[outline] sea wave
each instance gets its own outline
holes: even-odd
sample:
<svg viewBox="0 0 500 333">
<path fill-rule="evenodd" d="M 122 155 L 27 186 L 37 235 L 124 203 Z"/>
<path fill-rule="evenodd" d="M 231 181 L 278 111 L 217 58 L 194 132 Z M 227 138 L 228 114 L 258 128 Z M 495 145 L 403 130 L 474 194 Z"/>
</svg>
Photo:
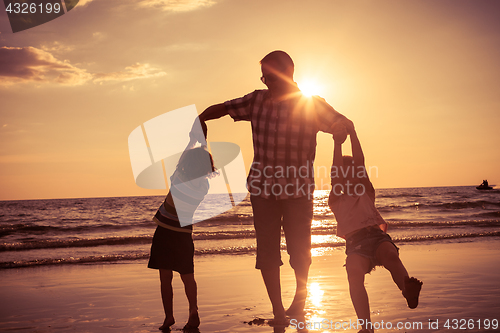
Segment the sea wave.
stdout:
<svg viewBox="0 0 500 333">
<path fill-rule="evenodd" d="M 22 260 L 6 262 L 0 262 L 0 269 L 18 268 L 38 266 L 57 265 L 84 264 L 93 264 L 114 263 L 137 260 L 144 260 L 149 258 L 149 252 L 129 252 L 131 253 L 94 256 L 73 257 L 63 258 L 50 258 L 31 260 Z M 413 237 L 393 237 L 393 241 L 397 244 L 430 242 L 435 241 L 455 241 L 464 239 L 491 237 L 500 237 L 500 231 L 491 231 L 493 232 L 462 233 L 443 235 L 425 235 Z M 229 246 L 223 247 L 195 250 L 195 255 L 199 256 L 210 255 L 232 255 L 251 254 L 256 252 L 255 246 Z M 344 246 L 344 242 L 342 241 L 332 241 L 312 244 L 312 249 L 323 248 L 336 248 Z M 282 244 L 281 249 L 286 251 L 286 246 Z"/>
<path fill-rule="evenodd" d="M 15 233 L 22 234 L 32 234 L 41 235 L 50 233 L 59 234 L 75 234 L 93 232 L 101 232 L 117 230 L 124 230 L 138 228 L 143 228 L 146 226 L 152 226 L 151 221 L 141 221 L 143 222 L 129 223 L 125 225 L 115 224 L 106 224 L 86 225 L 81 225 L 71 226 L 59 226 L 39 224 L 19 224 L 21 223 L 2 225 L 0 227 L 0 237 L 8 236 Z"/>
<path fill-rule="evenodd" d="M 489 232 L 483 232 L 459 233 L 439 235 L 431 235 L 404 237 L 394 237 L 393 239 L 395 243 L 409 243 L 427 241 L 453 240 L 462 239 L 472 238 L 487 237 L 496 237 L 500 236 L 500 231 L 493 231 Z"/>
<path fill-rule="evenodd" d="M 77 258 L 72 257 L 68 258 L 53 258 L 39 259 L 33 260 L 5 262 L 0 262 L 0 268 L 17 268 L 38 266 L 57 265 L 80 264 L 86 264 L 106 263 L 117 262 L 126 260 L 130 260 L 147 259 L 150 255 L 147 253 L 139 253 L 141 254 L 114 255 L 92 256 Z"/>
<path fill-rule="evenodd" d="M 91 198 L 36 200 L 0 201 L 0 267 L 20 267 L 42 265 L 102 263 L 148 258 L 150 245 L 156 225 L 151 219 L 165 196 Z M 376 206 L 389 224 L 389 232 L 395 241 L 401 243 L 428 242 L 457 242 L 498 236 L 500 232 L 500 190 L 478 191 L 472 186 L 467 187 L 450 187 L 387 189 L 377 190 Z M 253 253 L 255 240 L 251 204 L 248 196 L 242 203 L 219 215 L 195 224 L 193 236 L 197 255 L 240 254 Z M 313 224 L 312 225 L 313 248 L 332 248 L 344 245 L 342 239 L 335 237 L 337 224 L 334 216 L 328 206 L 329 191 L 315 191 Z M 218 200 L 212 198 L 210 204 L 217 209 L 219 204 Z"/>
<path fill-rule="evenodd" d="M 424 197 L 424 196 L 419 194 L 405 193 L 396 194 L 379 194 L 378 193 L 377 198 L 399 198 L 403 197 L 412 198 L 417 198 Z"/>
<path fill-rule="evenodd" d="M 44 239 L 26 240 L 22 242 L 3 242 L 0 246 L 0 252 L 42 249 L 70 248 L 79 247 L 91 247 L 113 245 L 123 245 L 146 244 L 151 242 L 153 229 L 151 227 L 151 234 L 147 234 L 135 236 L 117 236 L 81 238 L 77 239 Z M 500 227 L 500 220 L 465 220 L 460 221 L 425 222 L 405 221 L 394 221 L 389 223 L 391 230 L 397 230 L 401 228 L 428 228 L 438 227 L 451 228 L 459 226 L 466 227 L 473 227 L 487 229 L 496 228 Z M 193 235 L 193 240 L 229 240 L 248 239 L 255 238 L 254 228 L 234 230 L 220 230 L 209 231 L 213 225 L 206 223 L 199 226 L 200 231 L 196 232 L 196 225 Z M 330 220 L 322 224 L 312 227 L 312 235 L 336 235 L 336 223 Z"/>
<path fill-rule="evenodd" d="M 396 210 L 413 209 L 436 209 L 446 211 L 460 209 L 472 209 L 479 208 L 483 209 L 490 208 L 500 208 L 500 202 L 488 201 L 481 200 L 479 201 L 464 201 L 448 202 L 444 203 L 440 202 L 436 203 L 414 202 L 410 202 L 392 203 L 386 205 L 378 203 L 376 205 L 378 210 L 382 212 L 387 212 Z"/>
<path fill-rule="evenodd" d="M 496 202 L 483 200 L 476 201 L 472 201 L 454 202 L 443 203 L 429 204 L 418 204 L 419 208 L 428 207 L 432 208 L 449 209 L 457 209 L 482 208 L 486 208 L 487 206 L 500 207 L 500 202 Z"/>
<path fill-rule="evenodd" d="M 123 245 L 146 244 L 151 242 L 151 237 L 137 236 L 131 237 L 114 237 L 91 239 L 63 240 L 44 240 L 28 241 L 20 243 L 5 243 L 0 245 L 0 252 L 11 251 L 20 251 L 24 250 L 45 249 L 67 248 L 80 247 L 90 247 L 108 245 Z"/>
</svg>

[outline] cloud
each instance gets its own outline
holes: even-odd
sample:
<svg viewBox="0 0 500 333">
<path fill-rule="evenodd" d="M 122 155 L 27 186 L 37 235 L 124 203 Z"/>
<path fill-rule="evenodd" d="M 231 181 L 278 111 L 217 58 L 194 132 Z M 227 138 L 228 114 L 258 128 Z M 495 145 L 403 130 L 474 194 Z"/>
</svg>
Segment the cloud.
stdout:
<svg viewBox="0 0 500 333">
<path fill-rule="evenodd" d="M 39 49 L 32 47 L 0 47 L 0 85 L 12 85 L 22 83 L 49 83 L 74 86 L 84 84 L 89 82 L 100 83 L 108 81 L 116 81 L 120 82 L 164 76 L 166 73 L 147 64 L 136 63 L 135 65 L 129 66 L 122 71 L 107 73 L 90 73 L 86 70 L 73 66 L 67 61 L 63 61 L 59 60 L 46 50 Z"/>
<path fill-rule="evenodd" d="M 100 73 L 94 74 L 93 82 L 114 81 L 128 81 L 136 79 L 142 79 L 147 78 L 158 77 L 166 75 L 166 73 L 160 71 L 156 68 L 151 67 L 149 64 L 143 64 L 137 63 L 134 65 L 126 67 L 124 71 L 115 72 L 109 73 Z"/>
<path fill-rule="evenodd" d="M 23 82 L 55 82 L 66 85 L 74 85 L 83 84 L 91 78 L 91 75 L 84 70 L 73 66 L 67 62 L 56 59 L 53 55 L 46 51 L 32 47 L 0 47 L 0 76 L 4 85 L 8 85 Z"/>
<path fill-rule="evenodd" d="M 92 37 L 96 39 L 97 40 L 101 40 L 105 38 L 105 34 L 101 32 L 94 32 L 92 35 Z"/>
<path fill-rule="evenodd" d="M 75 47 L 71 45 L 66 45 L 56 41 L 51 42 L 53 43 L 41 45 L 41 48 L 43 51 L 55 53 L 61 53 L 73 51 Z"/>
<path fill-rule="evenodd" d="M 164 11 L 179 12 L 183 12 L 190 11 L 202 8 L 207 8 L 212 6 L 217 2 L 213 0 L 143 0 L 140 2 L 140 6 L 145 7 L 151 7 L 158 8 Z"/>
</svg>

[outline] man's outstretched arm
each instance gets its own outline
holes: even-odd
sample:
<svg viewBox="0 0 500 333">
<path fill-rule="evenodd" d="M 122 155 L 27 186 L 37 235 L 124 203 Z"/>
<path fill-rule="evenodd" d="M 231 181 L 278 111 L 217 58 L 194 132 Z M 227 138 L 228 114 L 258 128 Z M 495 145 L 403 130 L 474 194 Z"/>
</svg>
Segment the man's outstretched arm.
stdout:
<svg viewBox="0 0 500 333">
<path fill-rule="evenodd" d="M 208 120 L 211 120 L 220 118 L 228 114 L 228 112 L 223 102 L 219 104 L 216 104 L 209 107 L 202 112 L 199 116 L 200 121 L 204 122 Z"/>
</svg>

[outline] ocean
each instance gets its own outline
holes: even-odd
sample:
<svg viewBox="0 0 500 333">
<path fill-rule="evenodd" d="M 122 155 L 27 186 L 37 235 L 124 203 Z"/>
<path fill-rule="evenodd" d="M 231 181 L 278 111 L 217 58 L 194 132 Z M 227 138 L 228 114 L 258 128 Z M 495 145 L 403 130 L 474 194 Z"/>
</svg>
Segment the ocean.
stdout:
<svg viewBox="0 0 500 333">
<path fill-rule="evenodd" d="M 152 221 L 152 217 L 163 200 L 163 196 L 129 197 L 0 201 L 0 268 L 5 269 L 49 265 L 76 265 L 102 263 L 111 263 L 147 259 L 156 224 Z M 389 225 L 388 232 L 397 244 L 414 243 L 427 244 L 449 242 L 480 241 L 486 238 L 500 240 L 500 190 L 480 191 L 473 186 L 376 189 L 376 206 Z M 230 255 L 255 253 L 255 243 L 251 206 L 248 195 L 241 204 L 222 214 L 194 225 L 195 255 Z M 327 204 L 329 191 L 315 191 L 314 214 L 312 225 L 313 255 L 326 252 L 344 245 L 344 240 L 335 236 L 336 221 Z M 216 196 L 208 198 L 211 207 L 217 207 L 220 201 Z M 281 247 L 286 248 L 283 238 Z"/>
</svg>

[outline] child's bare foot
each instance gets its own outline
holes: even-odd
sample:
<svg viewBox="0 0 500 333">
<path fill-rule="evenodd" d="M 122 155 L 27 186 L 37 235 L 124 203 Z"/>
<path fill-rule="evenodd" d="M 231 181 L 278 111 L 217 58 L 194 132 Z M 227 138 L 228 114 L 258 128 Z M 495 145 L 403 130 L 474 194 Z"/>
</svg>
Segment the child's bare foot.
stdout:
<svg viewBox="0 0 500 333">
<path fill-rule="evenodd" d="M 190 313 L 190 315 L 188 321 L 184 327 L 183 330 L 187 330 L 194 329 L 198 328 L 200 324 L 200 320 L 199 316 L 198 311 L 194 311 Z"/>
<path fill-rule="evenodd" d="M 405 277 L 404 285 L 405 287 L 403 294 L 407 301 L 408 307 L 412 309 L 416 308 L 418 306 L 419 296 L 420 291 L 422 287 L 423 282 L 422 282 L 417 279 L 413 277 Z"/>
<path fill-rule="evenodd" d="M 163 325 L 159 327 L 159 330 L 166 331 L 170 331 L 170 327 L 175 323 L 175 319 L 172 317 L 168 317 L 170 318 L 165 318 Z"/>
</svg>

